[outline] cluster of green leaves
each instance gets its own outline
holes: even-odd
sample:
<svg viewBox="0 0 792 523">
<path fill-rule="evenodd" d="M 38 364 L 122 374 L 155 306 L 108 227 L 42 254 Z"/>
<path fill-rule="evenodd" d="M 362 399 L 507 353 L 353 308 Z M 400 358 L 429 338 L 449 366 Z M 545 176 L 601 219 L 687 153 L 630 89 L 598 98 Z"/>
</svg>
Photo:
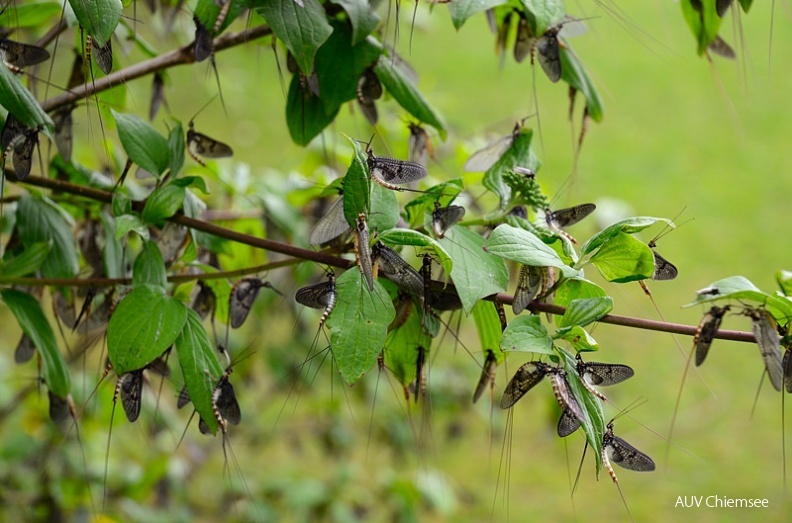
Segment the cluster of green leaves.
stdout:
<svg viewBox="0 0 792 523">
<path fill-rule="evenodd" d="M 697 51 L 699 55 L 703 55 L 718 36 L 723 19 L 734 0 L 681 0 L 680 4 L 683 15 L 697 43 Z M 739 0 L 739 6 L 747 14 L 754 0 Z"/>
</svg>

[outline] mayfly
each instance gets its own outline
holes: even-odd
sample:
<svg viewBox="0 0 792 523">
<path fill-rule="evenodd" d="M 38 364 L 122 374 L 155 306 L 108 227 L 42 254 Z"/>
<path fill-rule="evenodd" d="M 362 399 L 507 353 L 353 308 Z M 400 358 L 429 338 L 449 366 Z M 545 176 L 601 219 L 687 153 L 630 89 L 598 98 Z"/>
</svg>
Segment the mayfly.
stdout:
<svg viewBox="0 0 792 523">
<path fill-rule="evenodd" d="M 231 327 L 235 329 L 240 327 L 245 321 L 262 287 L 267 287 L 277 292 L 271 284 L 258 278 L 244 278 L 233 286 L 229 299 L 229 322 Z"/>
<path fill-rule="evenodd" d="M 47 50 L 37 46 L 18 42 L 4 38 L 0 38 L 0 50 L 6 63 L 12 66 L 21 68 L 39 64 L 49 59 L 50 55 Z"/>
<path fill-rule="evenodd" d="M 52 119 L 55 126 L 54 140 L 59 153 L 63 161 L 70 162 L 73 148 L 73 119 L 72 114 L 77 104 L 67 104 L 56 110 L 52 115 Z"/>
<path fill-rule="evenodd" d="M 523 120 L 516 123 L 511 133 L 487 145 L 483 148 L 473 153 L 463 166 L 463 170 L 467 172 L 486 172 L 493 166 L 514 143 L 521 133 Z"/>
<path fill-rule="evenodd" d="M 295 300 L 302 305 L 317 309 L 325 309 L 320 319 L 319 326 L 321 328 L 331 313 L 336 303 L 337 298 L 334 273 L 328 272 L 328 281 L 302 288 L 297 291 L 295 295 Z"/>
<path fill-rule="evenodd" d="M 520 63 L 530 54 L 536 42 L 536 40 L 528 20 L 524 13 L 518 11 L 519 18 L 513 51 L 513 55 L 516 62 Z"/>
<path fill-rule="evenodd" d="M 413 394 L 415 403 L 418 403 L 419 397 L 426 398 L 427 385 L 426 350 L 423 346 L 417 346 L 416 367 L 416 374 L 415 381 L 410 384 L 409 388 Z"/>
<path fill-rule="evenodd" d="M 504 390 L 500 405 L 503 410 L 511 407 L 527 392 L 542 380 L 545 376 L 549 375 L 556 400 L 563 409 L 569 409 L 579 420 L 586 419 L 577 400 L 571 392 L 563 369 L 551 366 L 541 362 L 528 362 L 519 368 Z"/>
<path fill-rule="evenodd" d="M 434 202 L 434 209 L 432 213 L 432 228 L 436 237 L 442 239 L 447 231 L 457 223 L 462 220 L 465 214 L 465 208 L 460 206 L 452 205 L 445 207 L 441 207 L 439 202 Z"/>
<path fill-rule="evenodd" d="M 720 327 L 724 315 L 729 311 L 730 307 L 727 305 L 723 307 L 713 306 L 703 317 L 698 327 L 693 340 L 693 345 L 695 349 L 695 362 L 696 366 L 700 366 L 705 360 L 715 335 Z"/>
<path fill-rule="evenodd" d="M 239 425 L 241 421 L 241 412 L 237 398 L 232 384 L 229 379 L 232 368 L 229 366 L 219 380 L 213 391 L 212 398 L 212 406 L 214 415 L 224 435 L 227 431 L 227 424 Z M 211 432 L 208 426 L 202 418 L 199 422 L 199 429 L 202 434 L 210 434 Z"/>
<path fill-rule="evenodd" d="M 608 386 L 620 383 L 634 376 L 634 371 L 631 367 L 621 364 L 612 364 L 596 362 L 584 362 L 579 353 L 576 357 L 576 370 L 584 387 L 593 395 L 603 401 L 607 401 L 606 397 L 592 386 Z M 580 426 L 580 421 L 566 408 L 562 413 L 557 426 L 557 433 L 559 437 L 567 437 L 576 431 Z"/>
<path fill-rule="evenodd" d="M 193 57 L 196 62 L 202 62 L 214 54 L 214 45 L 212 36 L 207 28 L 196 15 L 192 18 L 196 27 L 193 50 Z"/>
<path fill-rule="evenodd" d="M 13 146 L 13 156 L 14 170 L 16 177 L 20 180 L 25 180 L 30 174 L 32 166 L 32 157 L 36 146 L 39 142 L 39 136 L 40 128 L 35 128 L 26 130 L 22 138 L 17 137 L 16 142 Z"/>
<path fill-rule="evenodd" d="M 493 350 L 487 348 L 487 355 L 484 362 L 480 378 L 473 395 L 473 403 L 475 404 L 489 385 L 490 388 L 494 387 L 497 367 L 497 359 Z"/>
<path fill-rule="evenodd" d="M 736 54 L 733 48 L 724 40 L 717 34 L 715 38 L 708 46 L 708 50 L 715 54 L 728 59 L 736 59 Z"/>
<path fill-rule="evenodd" d="M 647 243 L 647 245 L 652 251 L 654 256 L 655 268 L 651 279 L 658 281 L 663 281 L 672 280 L 676 278 L 678 274 L 677 268 L 670 262 L 658 254 L 655 250 L 658 240 L 673 229 L 674 225 L 667 224 L 654 238 Z"/>
<path fill-rule="evenodd" d="M 424 298 L 424 281 L 420 274 L 401 257 L 397 252 L 378 241 L 372 248 L 372 253 L 377 262 L 378 267 L 380 272 L 394 282 L 398 287 L 420 299 Z"/>
<path fill-rule="evenodd" d="M 206 319 L 211 313 L 213 316 L 216 308 L 217 300 L 216 295 L 212 288 L 202 280 L 198 280 L 197 285 L 199 290 L 194 299 L 190 307 L 200 316 L 202 320 Z"/>
<path fill-rule="evenodd" d="M 158 113 L 160 108 L 163 103 L 167 104 L 165 97 L 165 83 L 163 75 L 158 72 L 153 75 L 152 84 L 152 90 L 149 113 L 149 120 L 153 121 Z"/>
<path fill-rule="evenodd" d="M 369 245 L 369 232 L 365 213 L 359 213 L 357 219 L 354 231 L 354 245 L 356 256 L 356 261 L 360 271 L 364 276 L 370 292 L 374 290 L 374 282 L 371 251 Z"/>
<path fill-rule="evenodd" d="M 423 126 L 410 122 L 408 126 L 410 133 L 408 140 L 409 160 L 413 162 L 425 165 L 428 163 L 429 158 L 434 158 L 434 150 L 430 136 Z"/>
<path fill-rule="evenodd" d="M 562 74 L 562 70 L 560 58 L 560 49 L 563 45 L 559 39 L 559 33 L 564 30 L 563 36 L 576 36 L 586 32 L 586 26 L 579 20 L 570 17 L 547 29 L 543 35 L 536 40 L 535 46 L 538 62 L 549 79 L 554 83 L 560 81 Z"/>
<path fill-rule="evenodd" d="M 386 157 L 379 157 L 374 155 L 372 149 L 367 144 L 367 165 L 373 180 L 384 187 L 392 190 L 401 191 L 408 190 L 398 185 L 419 181 L 427 176 L 427 172 L 426 167 L 418 163 Z"/>
<path fill-rule="evenodd" d="M 520 269 L 517 286 L 514 294 L 512 306 L 513 313 L 516 315 L 520 314 L 533 300 L 538 294 L 543 282 L 547 270 L 543 267 L 531 266 L 523 264 Z"/>
<path fill-rule="evenodd" d="M 545 209 L 545 215 L 547 227 L 569 239 L 573 243 L 577 244 L 577 241 L 562 229 L 568 227 L 577 223 L 589 215 L 596 209 L 596 205 L 592 203 L 588 203 L 553 211 L 548 208 Z"/>
<path fill-rule="evenodd" d="M 746 308 L 743 312 L 744 315 L 749 316 L 752 320 L 752 329 L 766 368 L 770 380 L 774 388 L 780 391 L 783 384 L 783 372 L 781 362 L 781 358 L 779 338 L 777 332 L 777 324 L 775 319 L 767 310 L 763 309 Z"/>
<path fill-rule="evenodd" d="M 654 471 L 656 467 L 652 459 L 613 433 L 613 419 L 607 425 L 602 444 L 602 461 L 604 466 L 608 471 L 614 483 L 618 484 L 618 480 L 614 471 L 611 465 L 612 462 L 626 469 L 641 472 L 645 472 Z"/>
<path fill-rule="evenodd" d="M 372 67 L 364 71 L 357 83 L 356 92 L 357 101 L 363 114 L 372 126 L 376 125 L 378 120 L 378 116 L 375 101 L 382 97 L 383 91 L 382 85 Z"/>
<path fill-rule="evenodd" d="M 206 164 L 199 156 L 210 158 L 221 158 L 233 156 L 233 151 L 230 146 L 216 140 L 194 130 L 194 118 L 189 121 L 188 130 L 186 136 L 187 146 L 187 150 L 191 157 L 202 166 L 206 167 Z"/>
<path fill-rule="evenodd" d="M 36 348 L 34 342 L 28 335 L 23 333 L 23 334 L 15 350 L 14 357 L 15 363 L 22 364 L 32 359 L 35 354 Z"/>
<path fill-rule="evenodd" d="M 138 418 L 140 413 L 143 383 L 143 369 L 133 371 L 129 372 L 119 377 L 118 382 L 113 400 L 115 403 L 120 396 L 123 409 L 129 422 L 135 422 Z"/>
</svg>

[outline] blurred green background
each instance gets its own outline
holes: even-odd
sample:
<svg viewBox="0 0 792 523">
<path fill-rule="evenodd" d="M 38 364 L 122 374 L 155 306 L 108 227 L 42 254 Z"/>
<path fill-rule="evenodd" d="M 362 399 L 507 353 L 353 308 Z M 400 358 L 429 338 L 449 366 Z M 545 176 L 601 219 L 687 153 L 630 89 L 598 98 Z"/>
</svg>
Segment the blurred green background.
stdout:
<svg viewBox="0 0 792 523">
<path fill-rule="evenodd" d="M 277 521 L 419 521 L 628 520 L 627 511 L 606 473 L 597 482 L 589 455 L 574 497 L 569 496 L 584 440 L 578 434 L 563 442 L 554 435 L 559 408 L 545 383 L 515 406 L 511 431 L 496 404 L 509 375 L 500 367 L 493 402 L 469 403 L 480 370 L 449 335 L 435 351 L 429 382 L 432 410 L 405 404 L 401 388 L 389 374 L 373 372 L 352 389 L 341 384 L 329 361 L 294 380 L 295 369 L 310 351 L 318 316 L 311 311 L 292 313 L 293 287 L 285 300 L 263 292 L 256 309 L 261 316 L 233 336 L 231 352 L 250 348 L 255 354 L 240 364 L 234 378 L 245 421 L 232 430 L 228 470 L 220 440 L 201 437 L 193 424 L 176 451 L 187 416 L 174 410 L 175 385 L 166 383 L 155 421 L 156 381 L 147 389 L 142 420 L 130 426 L 117 411 L 110 451 L 107 496 L 101 492 L 113 386 L 105 382 L 87 404 L 80 430 L 85 459 L 71 430 L 63 444 L 46 418 L 46 398 L 32 395 L 14 409 L 15 395 L 36 375 L 33 367 L 14 368 L 11 357 L 19 330 L 6 316 L 0 387 L 4 518 L 41 516 L 28 506 L 47 492 L 68 510 L 66 519 L 87 521 L 101 512 L 107 520 L 185 521 L 242 520 Z M 571 232 L 581 239 L 625 215 L 676 216 L 686 224 L 660 241 L 658 250 L 680 269 L 677 280 L 650 284 L 657 305 L 666 321 L 696 325 L 704 311 L 680 306 L 693 300 L 695 291 L 721 278 L 740 273 L 770 293 L 777 269 L 789 269 L 788 197 L 792 194 L 789 94 L 792 90 L 792 33 L 786 11 L 777 9 L 772 40 L 770 3 L 755 3 L 749 16 L 729 14 L 721 33 L 739 53 L 737 61 L 700 59 L 677 3 L 652 1 L 618 9 L 609 2 L 568 3 L 568 13 L 587 19 L 588 33 L 570 41 L 605 98 L 605 122 L 589 126 L 575 178 L 570 181 L 581 108 L 570 125 L 566 88 L 549 83 L 539 69 L 507 59 L 501 69 L 484 16 L 476 16 L 456 33 L 444 6 L 419 5 L 411 53 L 407 49 L 412 3 L 402 3 L 400 51 L 420 74 L 419 88 L 449 124 L 449 140 L 435 143 L 441 164 L 430 164 L 430 175 L 439 181 L 460 176 L 463 160 L 486 140 L 510 132 L 514 121 L 538 110 L 542 142 L 534 145 L 544 164 L 538 176 L 552 199 L 562 185 L 555 206 L 595 201 L 601 208 Z M 605 392 L 619 408 L 642 397 L 647 402 L 616 422 L 616 433 L 655 459 L 659 470 L 647 475 L 616 469 L 625 498 L 636 521 L 786 521 L 790 503 L 783 481 L 781 399 L 766 383 L 756 398 L 762 367 L 755 346 L 717 340 L 705 366 L 687 378 L 671 446 L 665 441 L 681 381 L 690 338 L 602 325 L 592 332 L 602 348 L 597 360 L 628 363 L 637 377 Z M 291 144 L 285 124 L 285 99 L 269 40 L 217 54 L 228 118 L 216 101 L 196 118 L 197 128 L 235 146 L 234 161 L 220 164 L 223 179 L 238 192 L 234 198 L 216 188 L 214 205 L 245 209 L 265 191 L 278 192 L 328 181 L 319 166 L 324 154 L 347 148 L 341 133 L 366 139 L 372 132 L 359 115 L 343 110 L 336 124 L 307 150 Z M 169 107 L 185 123 L 217 90 L 205 63 L 170 70 Z M 592 269 L 586 274 L 615 297 L 615 313 L 659 320 L 660 316 L 638 286 L 605 284 Z M 382 131 L 391 155 L 406 155 L 406 117 L 392 100 L 379 103 Z M 678 496 L 714 496 L 770 499 L 768 509 L 674 508 Z M 186 13 L 168 38 L 155 23 L 139 30 L 161 47 L 190 40 L 190 20 Z M 131 84 L 127 111 L 147 113 L 149 82 Z M 471 320 L 462 318 L 461 338 L 475 355 L 480 351 Z M 97 381 L 91 372 L 79 381 L 77 402 L 84 402 Z M 726 317 L 724 328 L 749 330 L 748 318 Z M 509 374 L 527 359 L 516 355 L 508 359 Z M 308 264 L 298 277 L 318 276 L 320 269 Z M 468 191 L 475 197 L 482 192 L 468 176 Z M 88 147 L 77 154 L 88 164 L 92 153 Z M 173 122 L 162 115 L 156 123 L 161 130 Z M 96 349 L 86 369 L 100 366 Z M 95 141 L 101 137 L 94 123 L 88 129 Z M 294 191 L 291 203 L 301 205 L 304 198 Z M 89 477 L 92 500 L 81 486 Z M 275 282 L 288 280 L 274 271 L 269 277 Z M 619 411 L 606 405 L 608 417 Z"/>
</svg>

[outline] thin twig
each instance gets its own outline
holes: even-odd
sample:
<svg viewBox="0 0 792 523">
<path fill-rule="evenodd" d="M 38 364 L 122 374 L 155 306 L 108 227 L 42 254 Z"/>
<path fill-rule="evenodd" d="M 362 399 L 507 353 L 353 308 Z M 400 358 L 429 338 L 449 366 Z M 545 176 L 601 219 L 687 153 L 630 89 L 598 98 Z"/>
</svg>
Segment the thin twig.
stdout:
<svg viewBox="0 0 792 523">
<path fill-rule="evenodd" d="M 194 42 L 183 47 L 133 65 L 87 83 L 60 94 L 43 102 L 41 106 L 45 112 L 50 112 L 62 106 L 77 102 L 94 94 L 111 88 L 137 78 L 179 65 L 194 63 L 193 50 Z M 227 34 L 217 38 L 214 42 L 214 48 L 216 52 L 224 50 L 271 34 L 271 29 L 266 24 L 238 32 Z"/>
<path fill-rule="evenodd" d="M 349 269 L 355 262 L 326 252 L 318 252 L 277 241 L 253 236 L 235 231 L 201 220 L 187 217 L 182 214 L 175 214 L 169 221 L 216 236 L 254 247 L 283 254 L 301 260 L 309 260 L 336 268 Z M 694 336 L 698 327 L 693 326 L 608 314 L 601 318 L 599 322 L 647 330 L 651 330 Z M 101 202 L 110 203 L 112 199 L 112 193 L 105 191 L 86 187 L 55 179 L 30 176 L 23 183 L 87 197 Z M 719 330 L 714 337 L 721 339 L 755 343 L 754 335 L 748 332 Z M 74 286 L 83 285 L 80 279 L 65 280 L 25 278 L 24 283 L 28 285 L 43 285 Z M 546 312 L 557 315 L 564 315 L 566 308 L 556 305 L 533 301 L 528 308 L 533 312 Z M 490 296 L 485 299 L 511 304 L 514 296 L 501 293 Z M 186 281 L 199 278 L 193 275 L 173 276 L 171 282 Z M 457 294 L 453 285 L 441 286 L 434 290 L 439 292 Z M 134 210 L 141 211 L 146 201 L 135 201 L 132 205 Z M 6 169 L 6 175 L 10 181 L 18 181 L 12 171 Z M 116 284 L 114 279 L 93 279 L 94 282 L 102 282 Z M 13 283 L 22 283 L 21 278 L 15 278 Z M 291 264 L 293 260 L 278 263 Z M 205 279 L 208 275 L 201 275 L 199 279 Z M 0 278 L 0 283 L 10 280 Z"/>
</svg>

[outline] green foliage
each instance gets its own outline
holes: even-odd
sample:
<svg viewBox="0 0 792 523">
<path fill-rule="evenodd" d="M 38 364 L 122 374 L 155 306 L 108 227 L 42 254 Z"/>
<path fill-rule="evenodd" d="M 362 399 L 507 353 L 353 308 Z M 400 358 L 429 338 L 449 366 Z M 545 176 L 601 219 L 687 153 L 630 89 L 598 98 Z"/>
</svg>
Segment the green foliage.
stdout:
<svg viewBox="0 0 792 523">
<path fill-rule="evenodd" d="M 54 124 L 50 117 L 45 113 L 38 102 L 30 92 L 10 70 L 5 67 L 0 67 L 0 105 L 19 120 L 24 125 L 32 129 L 41 125 L 48 134 L 54 130 Z"/>
<path fill-rule="evenodd" d="M 160 176 L 169 166 L 171 162 L 169 151 L 168 141 L 149 124 L 134 114 L 123 114 L 112 111 L 118 128 L 119 137 L 126 153 L 133 162 L 156 176 Z"/>
<path fill-rule="evenodd" d="M 122 8 L 122 4 L 120 0 L 97 0 L 93 1 L 83 0 L 69 0 L 69 3 L 80 26 L 84 28 L 87 33 L 96 40 L 98 47 L 103 47 L 109 41 L 115 30 L 121 17 Z"/>
</svg>

